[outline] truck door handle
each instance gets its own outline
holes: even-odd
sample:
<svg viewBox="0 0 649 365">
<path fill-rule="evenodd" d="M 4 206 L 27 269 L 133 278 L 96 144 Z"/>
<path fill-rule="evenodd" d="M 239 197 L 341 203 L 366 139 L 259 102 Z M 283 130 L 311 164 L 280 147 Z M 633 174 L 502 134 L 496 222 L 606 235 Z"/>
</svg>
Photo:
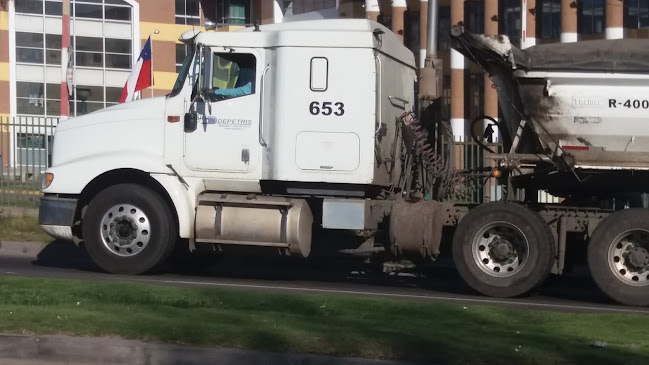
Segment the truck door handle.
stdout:
<svg viewBox="0 0 649 365">
<path fill-rule="evenodd" d="M 265 83 L 264 85 L 265 76 L 270 67 L 271 66 L 267 65 L 263 72 L 261 77 L 260 88 L 260 101 L 259 124 L 259 142 L 262 147 L 267 147 L 267 144 L 263 136 L 263 132 L 264 110 L 264 105 Z"/>
</svg>

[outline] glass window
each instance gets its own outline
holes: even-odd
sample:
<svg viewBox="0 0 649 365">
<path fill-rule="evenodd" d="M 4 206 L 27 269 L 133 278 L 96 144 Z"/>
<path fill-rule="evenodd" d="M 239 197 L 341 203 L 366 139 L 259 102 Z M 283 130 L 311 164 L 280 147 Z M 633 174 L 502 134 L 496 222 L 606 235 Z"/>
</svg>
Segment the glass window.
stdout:
<svg viewBox="0 0 649 365">
<path fill-rule="evenodd" d="M 470 1 L 465 1 L 465 12 L 466 28 L 472 33 L 476 34 L 480 34 L 484 33 L 484 3 L 481 1 L 477 1 L 474 0 Z"/>
<path fill-rule="evenodd" d="M 43 84 L 39 83 L 27 82 L 22 82 L 18 81 L 16 84 L 16 96 L 19 97 L 34 98 L 38 98 L 42 99 L 44 96 Z"/>
<path fill-rule="evenodd" d="M 336 0 L 295 0 L 292 4 L 292 13 L 295 15 L 316 11 L 328 9 L 336 7 Z"/>
<path fill-rule="evenodd" d="M 36 14 L 43 14 L 43 0 L 20 0 L 15 2 L 15 10 L 17 13 Z"/>
<path fill-rule="evenodd" d="M 76 96 L 77 100 L 85 101 L 102 102 L 104 101 L 104 91 L 102 86 L 94 86 L 80 85 L 76 85 Z"/>
<path fill-rule="evenodd" d="M 16 32 L 16 47 L 24 47 L 43 48 L 43 33 L 34 33 Z"/>
<path fill-rule="evenodd" d="M 83 67 L 103 67 L 103 53 L 98 53 L 80 52 L 76 51 L 76 65 Z"/>
<path fill-rule="evenodd" d="M 111 68 L 128 69 L 132 67 L 130 63 L 131 59 L 131 55 L 111 54 L 106 54 L 106 68 Z"/>
<path fill-rule="evenodd" d="M 131 20 L 131 9 L 126 7 L 106 6 L 105 9 L 105 18 L 107 19 L 127 21 Z"/>
<path fill-rule="evenodd" d="M 45 137 L 43 134 L 25 133 L 16 133 L 16 146 L 19 148 L 34 148 L 45 149 Z"/>
<path fill-rule="evenodd" d="M 200 25 L 200 0 L 175 0 L 175 4 L 176 14 L 175 20 L 176 24 L 193 25 Z"/>
<path fill-rule="evenodd" d="M 122 88 L 110 87 L 106 87 L 106 102 L 109 103 L 118 103 L 121 97 L 121 96 L 123 90 Z"/>
<path fill-rule="evenodd" d="M 220 100 L 253 94 L 255 93 L 256 58 L 250 54 L 218 53 L 214 55 L 212 78 L 212 86 L 215 91 L 216 100 Z"/>
<path fill-rule="evenodd" d="M 499 33 L 504 34 L 508 36 L 512 44 L 518 47 L 520 46 L 521 34 L 521 0 L 500 0 L 500 20 L 499 24 L 500 28 Z"/>
<path fill-rule="evenodd" d="M 47 49 L 49 50 L 45 50 L 46 56 L 46 64 L 56 65 L 60 65 L 61 63 L 61 51 L 59 50 L 51 50 Z"/>
<path fill-rule="evenodd" d="M 45 36 L 45 40 L 46 48 L 51 49 L 56 49 L 60 50 L 61 48 L 61 40 L 62 36 L 61 35 L 47 34 Z"/>
<path fill-rule="evenodd" d="M 450 7 L 439 7 L 439 15 L 438 22 L 439 20 L 438 33 L 438 50 L 450 50 L 450 31 L 451 27 L 450 18 Z"/>
<path fill-rule="evenodd" d="M 239 25 L 251 24 L 251 0 L 217 0 L 216 9 L 216 20 L 218 26 Z"/>
<path fill-rule="evenodd" d="M 44 60 L 43 51 L 42 49 L 17 48 L 16 48 L 16 61 L 26 63 L 38 63 L 42 64 Z"/>
<path fill-rule="evenodd" d="M 47 98 L 50 99 L 60 99 L 61 84 L 53 84 L 49 83 L 47 84 L 46 85 L 46 90 Z"/>
<path fill-rule="evenodd" d="M 131 40 L 121 39 L 116 39 L 106 38 L 106 52 L 113 53 L 120 53 L 131 54 Z"/>
<path fill-rule="evenodd" d="M 579 2 L 578 15 L 578 20 L 579 30 L 581 34 L 600 34 L 604 33 L 605 25 L 605 0 L 583 0 Z"/>
<path fill-rule="evenodd" d="M 45 111 L 45 105 L 44 84 L 40 83 L 22 82 L 16 82 L 17 112 L 20 114 L 44 115 Z"/>
<path fill-rule="evenodd" d="M 183 63 L 187 54 L 186 45 L 184 44 L 176 44 L 176 73 L 179 73 Z"/>
<path fill-rule="evenodd" d="M 102 10 L 102 6 L 88 4 L 76 3 L 74 7 L 75 12 L 74 13 L 74 17 L 87 18 L 102 19 L 103 17 Z"/>
<path fill-rule="evenodd" d="M 626 10 L 624 22 L 626 28 L 633 29 L 638 29 L 645 28 L 649 27 L 649 0 L 627 0 L 626 5 Z"/>
<path fill-rule="evenodd" d="M 45 4 L 45 15 L 61 16 L 62 14 L 62 4 L 63 3 L 59 2 L 46 1 Z"/>
<path fill-rule="evenodd" d="M 103 52 L 103 38 L 87 37 L 77 36 L 75 42 L 76 40 L 76 50 L 80 51 Z"/>
<path fill-rule="evenodd" d="M 537 38 L 554 39 L 560 38 L 561 30 L 561 0 L 537 0 L 537 17 L 536 15 L 537 23 Z"/>
</svg>

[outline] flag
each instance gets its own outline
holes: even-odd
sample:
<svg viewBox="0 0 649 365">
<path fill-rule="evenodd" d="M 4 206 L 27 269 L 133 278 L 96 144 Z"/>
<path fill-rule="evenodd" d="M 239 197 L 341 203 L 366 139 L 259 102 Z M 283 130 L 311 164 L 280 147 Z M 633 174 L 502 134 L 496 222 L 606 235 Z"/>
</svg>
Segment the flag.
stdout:
<svg viewBox="0 0 649 365">
<path fill-rule="evenodd" d="M 153 75 L 151 57 L 151 38 L 150 35 L 142 50 L 139 57 L 130 74 L 127 80 L 121 95 L 120 102 L 121 103 L 132 100 L 135 93 L 148 87 L 153 86 Z"/>
</svg>

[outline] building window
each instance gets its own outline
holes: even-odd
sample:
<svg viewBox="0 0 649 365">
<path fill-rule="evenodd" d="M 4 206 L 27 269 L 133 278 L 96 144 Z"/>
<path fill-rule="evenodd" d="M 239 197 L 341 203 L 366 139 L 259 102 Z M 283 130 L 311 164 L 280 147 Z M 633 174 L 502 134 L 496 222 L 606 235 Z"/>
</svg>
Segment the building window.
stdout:
<svg viewBox="0 0 649 365">
<path fill-rule="evenodd" d="M 604 33 L 605 25 L 605 0 L 583 0 L 579 2 L 578 15 L 579 30 L 580 34 L 589 35 L 601 34 Z"/>
<path fill-rule="evenodd" d="M 336 8 L 336 0 L 295 0 L 292 4 L 292 14 L 295 15 L 306 13 L 314 11 L 318 11 L 327 9 Z"/>
<path fill-rule="evenodd" d="M 39 33 L 15 32 L 16 46 L 16 61 L 19 63 L 44 64 L 60 65 L 61 43 L 61 35 L 56 35 Z"/>
<path fill-rule="evenodd" d="M 537 37 L 547 39 L 555 39 L 560 37 L 561 31 L 561 0 L 537 0 L 537 13 L 536 17 L 537 21 Z"/>
<path fill-rule="evenodd" d="M 125 39 L 100 38 L 76 36 L 74 40 L 75 42 L 75 54 L 76 66 L 83 67 L 92 67 L 99 68 L 104 67 L 110 69 L 127 69 L 131 68 L 131 40 Z"/>
<path fill-rule="evenodd" d="M 216 5 L 216 12 L 217 26 L 242 25 L 251 24 L 251 0 L 217 0 Z"/>
<path fill-rule="evenodd" d="M 624 24 L 625 28 L 634 29 L 649 28 L 649 0 L 626 0 L 625 3 L 625 8 L 626 10 Z"/>
<path fill-rule="evenodd" d="M 438 20 L 439 24 L 438 29 L 438 50 L 450 50 L 450 31 L 451 27 L 450 16 L 450 7 L 440 7 L 438 14 Z"/>
<path fill-rule="evenodd" d="M 200 0 L 175 0 L 175 12 L 175 24 L 192 25 L 200 25 L 201 20 L 200 13 Z"/>
<path fill-rule="evenodd" d="M 499 33 L 507 35 L 511 43 L 520 48 L 521 32 L 521 0 L 500 0 L 500 16 L 499 14 L 500 21 L 499 23 L 500 27 Z"/>
<path fill-rule="evenodd" d="M 468 31 L 475 34 L 484 34 L 484 5 L 483 1 L 476 1 L 465 1 L 465 18 L 466 22 L 465 26 Z"/>
<path fill-rule="evenodd" d="M 55 116 L 60 115 L 60 84 L 49 84 L 29 82 L 16 82 L 17 113 L 25 115 L 37 115 L 41 116 L 46 115 Z"/>
</svg>

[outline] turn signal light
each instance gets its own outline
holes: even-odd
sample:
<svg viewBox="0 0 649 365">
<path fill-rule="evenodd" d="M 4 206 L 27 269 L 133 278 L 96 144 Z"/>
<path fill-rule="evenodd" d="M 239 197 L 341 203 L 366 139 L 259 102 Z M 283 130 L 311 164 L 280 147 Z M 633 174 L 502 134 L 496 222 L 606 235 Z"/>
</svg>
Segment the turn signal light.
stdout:
<svg viewBox="0 0 649 365">
<path fill-rule="evenodd" d="M 42 189 L 45 189 L 49 187 L 53 181 L 54 177 L 55 176 L 51 173 L 45 173 L 43 177 L 42 184 Z"/>
<path fill-rule="evenodd" d="M 501 176 L 502 174 L 503 173 L 499 170 L 497 169 L 494 169 L 492 173 L 493 176 L 497 178 Z"/>
<path fill-rule="evenodd" d="M 171 116 L 171 115 L 167 117 L 168 122 L 171 123 L 175 123 L 180 122 L 180 116 Z"/>
</svg>

